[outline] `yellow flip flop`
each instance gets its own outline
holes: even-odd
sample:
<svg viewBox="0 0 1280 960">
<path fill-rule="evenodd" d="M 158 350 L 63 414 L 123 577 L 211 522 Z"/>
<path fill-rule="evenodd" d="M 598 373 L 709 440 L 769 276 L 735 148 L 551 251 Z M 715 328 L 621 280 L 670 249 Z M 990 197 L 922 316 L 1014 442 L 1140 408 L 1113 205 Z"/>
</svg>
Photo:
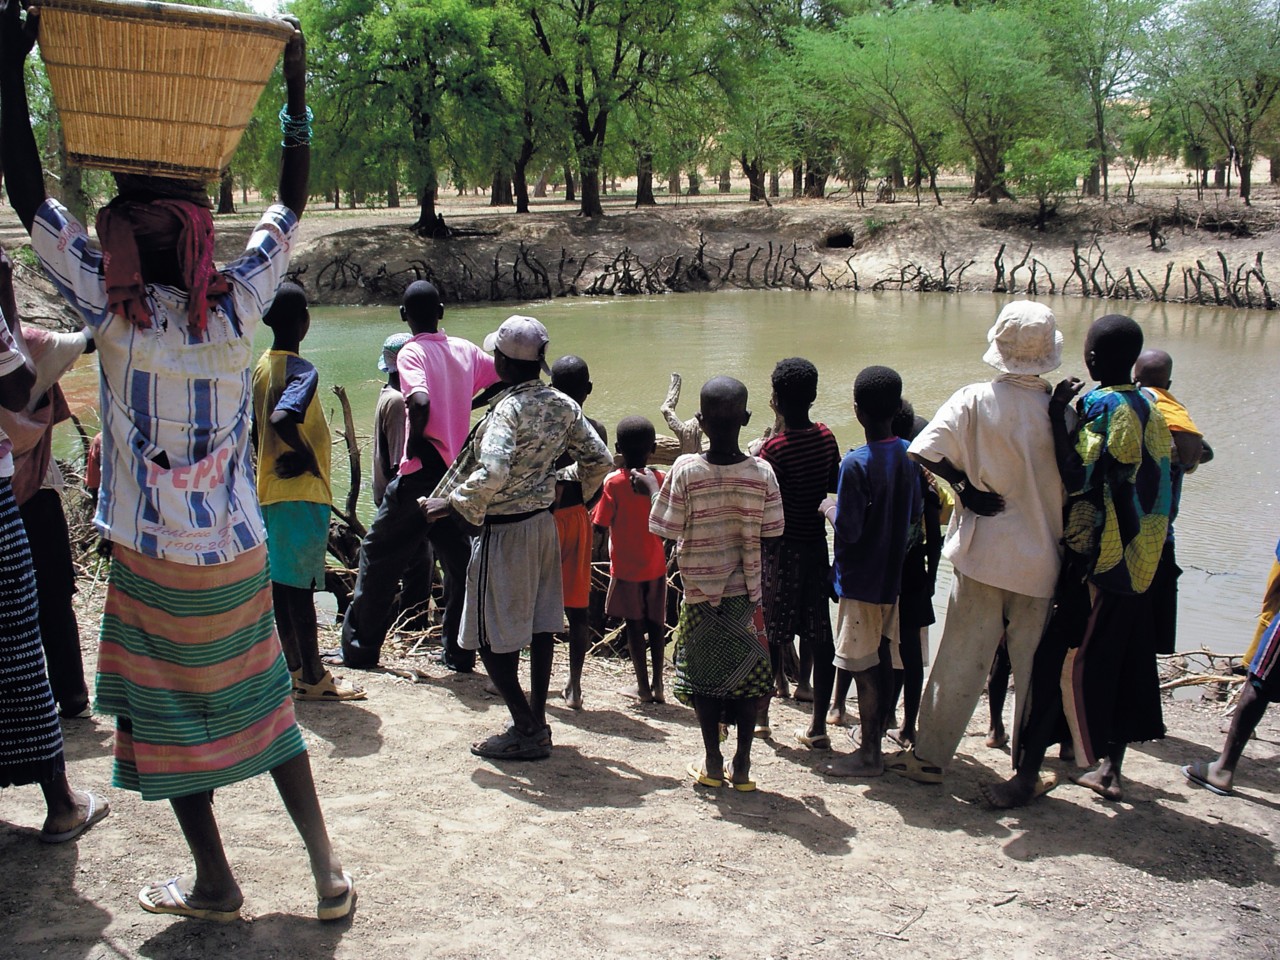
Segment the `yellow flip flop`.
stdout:
<svg viewBox="0 0 1280 960">
<path fill-rule="evenodd" d="M 691 778 L 698 784 L 707 787 L 718 788 L 723 786 L 725 782 L 723 779 L 717 779 L 709 776 L 705 770 L 705 764 L 700 765 L 691 760 L 686 767 L 686 771 Z"/>
</svg>

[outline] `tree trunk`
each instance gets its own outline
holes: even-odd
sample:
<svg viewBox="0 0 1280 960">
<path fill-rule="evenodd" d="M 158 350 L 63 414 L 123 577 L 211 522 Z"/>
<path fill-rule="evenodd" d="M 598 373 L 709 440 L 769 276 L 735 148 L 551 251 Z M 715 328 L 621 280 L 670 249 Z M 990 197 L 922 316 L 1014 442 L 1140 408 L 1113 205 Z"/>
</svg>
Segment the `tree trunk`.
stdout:
<svg viewBox="0 0 1280 960">
<path fill-rule="evenodd" d="M 791 192 L 793 197 L 799 197 L 803 195 L 804 172 L 803 164 L 797 163 L 792 168 L 792 185 Z"/>
<path fill-rule="evenodd" d="M 1244 201 L 1246 205 L 1250 205 L 1252 161 L 1240 158 L 1237 163 L 1239 175 L 1239 195 Z"/>
<path fill-rule="evenodd" d="M 678 196 L 681 191 L 681 174 L 678 167 L 675 167 L 670 170 L 668 177 L 668 194 Z"/>
<path fill-rule="evenodd" d="M 1101 191 L 1101 173 L 1099 164 L 1095 161 L 1084 178 L 1082 190 L 1084 196 L 1093 197 L 1099 196 Z"/>
<path fill-rule="evenodd" d="M 219 184 L 219 197 L 216 212 L 220 214 L 231 214 L 236 212 L 234 200 L 234 179 L 230 168 L 226 168 L 221 177 Z"/>
<path fill-rule="evenodd" d="M 765 176 L 761 161 L 757 158 L 750 162 L 745 154 L 739 157 L 739 161 L 744 174 L 747 178 L 749 183 L 749 201 L 756 202 L 765 199 Z"/>
<path fill-rule="evenodd" d="M 513 175 L 516 209 L 516 213 L 529 213 L 529 195 L 527 179 L 527 166 L 535 150 L 535 145 L 529 137 L 522 138 L 521 148 L 515 160 Z"/>
<path fill-rule="evenodd" d="M 720 194 L 727 194 L 731 193 L 731 171 L 730 166 L 726 163 L 719 173 L 718 189 Z"/>
<path fill-rule="evenodd" d="M 1269 165 L 1270 169 L 1269 176 L 1269 181 L 1274 184 L 1280 182 L 1280 151 L 1269 155 Z"/>
<path fill-rule="evenodd" d="M 653 191 L 653 155 L 647 151 L 642 151 L 637 157 L 637 188 L 635 204 L 637 208 L 644 206 L 657 206 Z"/>
<path fill-rule="evenodd" d="M 887 176 L 895 190 L 904 189 L 906 185 L 902 162 L 898 157 L 892 157 L 888 163 Z"/>
<path fill-rule="evenodd" d="M 492 179 L 489 206 L 510 206 L 514 204 L 511 179 L 506 169 L 502 168 L 495 170 Z"/>
<path fill-rule="evenodd" d="M 547 197 L 548 181 L 548 175 L 545 167 L 534 184 L 534 198 L 541 199 Z"/>
<path fill-rule="evenodd" d="M 580 215 L 588 217 L 603 217 L 603 210 L 600 197 L 600 177 L 598 149 L 592 145 L 581 150 L 579 157 L 580 194 L 579 207 Z"/>
<path fill-rule="evenodd" d="M 688 187 L 687 196 L 700 196 L 700 181 L 698 172 L 696 168 L 692 168 L 687 171 L 688 179 Z"/>
<path fill-rule="evenodd" d="M 1226 174 L 1226 164 L 1223 160 L 1214 165 L 1213 170 L 1213 186 L 1216 188 L 1223 188 L 1225 184 Z"/>
<path fill-rule="evenodd" d="M 778 169 L 775 167 L 770 171 L 769 178 L 769 196 L 772 198 L 778 198 L 780 193 L 780 177 Z"/>
<path fill-rule="evenodd" d="M 400 207 L 400 202 L 399 187 L 396 176 L 392 175 L 389 179 L 387 189 L 387 204 L 389 209 L 396 209 Z"/>
<path fill-rule="evenodd" d="M 424 176 L 418 195 L 420 214 L 412 229 L 421 236 L 428 237 L 434 236 L 438 231 L 436 202 L 438 186 L 438 179 L 435 169 L 431 166 Z"/>
<path fill-rule="evenodd" d="M 813 160 L 808 160 L 804 184 L 804 193 L 805 197 L 820 199 L 825 196 L 825 186 L 829 175 Z"/>
<path fill-rule="evenodd" d="M 339 186 L 335 186 L 333 189 L 333 207 L 336 211 L 341 209 L 341 195 Z"/>
<path fill-rule="evenodd" d="M 573 174 L 570 164 L 566 164 L 564 168 L 565 196 L 565 202 L 576 202 L 575 185 Z"/>
</svg>

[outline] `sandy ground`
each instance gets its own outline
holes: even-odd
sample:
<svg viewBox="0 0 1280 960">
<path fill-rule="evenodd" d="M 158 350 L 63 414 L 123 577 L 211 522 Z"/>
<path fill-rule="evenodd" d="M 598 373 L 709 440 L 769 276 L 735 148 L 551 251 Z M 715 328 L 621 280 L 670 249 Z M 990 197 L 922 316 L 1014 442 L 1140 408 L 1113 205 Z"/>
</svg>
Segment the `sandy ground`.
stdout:
<svg viewBox="0 0 1280 960">
<path fill-rule="evenodd" d="M 354 918 L 331 926 L 317 923 L 304 853 L 266 776 L 218 792 L 217 805 L 227 848 L 246 894 L 245 921 L 224 926 L 145 915 L 134 902 L 140 885 L 187 868 L 187 854 L 170 810 L 110 787 L 110 722 L 66 721 L 67 752 L 74 783 L 108 793 L 113 814 L 74 844 L 51 849 L 36 842 L 43 806 L 34 787 L 0 793 L 0 861 L 6 865 L 0 900 L 6 958 L 216 957 L 257 958 L 593 957 L 1275 957 L 1280 951 L 1280 769 L 1280 713 L 1271 711 L 1240 769 L 1238 796 L 1223 799 L 1186 784 L 1175 765 L 1216 751 L 1221 705 L 1181 701 L 1168 706 L 1169 737 L 1131 752 L 1126 802 L 1111 805 L 1068 783 L 1026 810 L 1001 815 L 979 802 L 978 783 L 1006 774 L 1008 755 L 984 746 L 984 703 L 944 787 L 920 786 L 892 776 L 865 782 L 828 781 L 813 771 L 823 758 L 789 742 L 803 715 L 791 701 L 774 705 L 774 741 L 758 742 L 753 755 L 758 794 L 696 788 L 682 771 L 700 749 L 692 712 L 676 704 L 640 708 L 614 693 L 626 680 L 622 662 L 589 662 L 585 712 L 554 709 L 555 753 L 540 764 L 492 763 L 470 756 L 467 744 L 504 723 L 502 703 L 483 693 L 483 678 L 452 676 L 420 656 L 383 658 L 421 671 L 419 683 L 384 674 L 361 675 L 371 694 L 364 704 L 301 704 L 298 708 L 332 835 L 360 890 Z M 85 627 L 86 661 L 93 662 L 92 628 Z"/>
</svg>

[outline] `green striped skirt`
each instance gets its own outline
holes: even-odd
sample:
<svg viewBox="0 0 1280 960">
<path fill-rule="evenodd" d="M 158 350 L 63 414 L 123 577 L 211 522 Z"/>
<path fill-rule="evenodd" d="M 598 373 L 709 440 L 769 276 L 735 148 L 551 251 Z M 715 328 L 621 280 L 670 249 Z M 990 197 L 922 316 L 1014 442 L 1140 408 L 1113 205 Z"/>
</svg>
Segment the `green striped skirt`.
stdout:
<svg viewBox="0 0 1280 960">
<path fill-rule="evenodd" d="M 162 800 L 208 791 L 261 774 L 306 750 L 294 716 L 291 681 L 275 628 L 265 546 L 253 549 L 227 564 L 199 566 L 157 560 L 114 543 L 101 634 L 95 708 L 100 712 L 117 716 L 113 785 L 139 791 L 145 800 Z"/>
<path fill-rule="evenodd" d="M 682 603 L 676 632 L 674 693 L 683 704 L 692 705 L 694 696 L 724 699 L 747 699 L 767 695 L 772 688 L 772 670 L 760 604 L 744 596 L 723 597 L 718 606 L 707 602 L 692 604 Z"/>
</svg>

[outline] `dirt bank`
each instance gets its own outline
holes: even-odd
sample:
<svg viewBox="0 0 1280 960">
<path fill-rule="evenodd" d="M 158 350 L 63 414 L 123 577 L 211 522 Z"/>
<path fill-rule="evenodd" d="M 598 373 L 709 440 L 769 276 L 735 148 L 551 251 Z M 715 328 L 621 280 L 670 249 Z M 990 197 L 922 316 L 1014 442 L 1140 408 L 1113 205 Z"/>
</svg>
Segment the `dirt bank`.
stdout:
<svg viewBox="0 0 1280 960">
<path fill-rule="evenodd" d="M 858 204 L 852 199 L 775 201 L 771 207 L 734 197 L 663 201 L 660 207 L 638 210 L 617 200 L 603 219 L 583 220 L 562 203 L 545 203 L 526 216 L 486 207 L 476 198 L 444 198 L 440 205 L 454 238 L 421 239 L 410 230 L 417 209 L 335 211 L 312 205 L 304 218 L 292 266 L 318 304 L 394 304 L 409 281 L 435 279 L 451 301 L 467 302 L 771 287 L 826 289 L 994 290 L 1032 296 L 1050 293 L 1259 306 L 1274 305 L 1268 271 L 1280 255 L 1280 194 L 1264 189 L 1249 208 L 1218 193 L 1198 202 L 1193 192 L 1166 187 L 1144 189 L 1141 203 L 1068 201 L 1042 232 L 1034 228 L 1031 208 L 1017 203 L 973 204 L 953 196 L 943 207 L 907 202 Z M 23 308 L 37 318 L 63 315 L 35 271 L 18 270 Z M 232 259 L 253 222 L 252 209 L 219 221 L 219 259 Z M 22 242 L 21 229 L 0 219 L 0 236 L 12 246 Z"/>
</svg>

